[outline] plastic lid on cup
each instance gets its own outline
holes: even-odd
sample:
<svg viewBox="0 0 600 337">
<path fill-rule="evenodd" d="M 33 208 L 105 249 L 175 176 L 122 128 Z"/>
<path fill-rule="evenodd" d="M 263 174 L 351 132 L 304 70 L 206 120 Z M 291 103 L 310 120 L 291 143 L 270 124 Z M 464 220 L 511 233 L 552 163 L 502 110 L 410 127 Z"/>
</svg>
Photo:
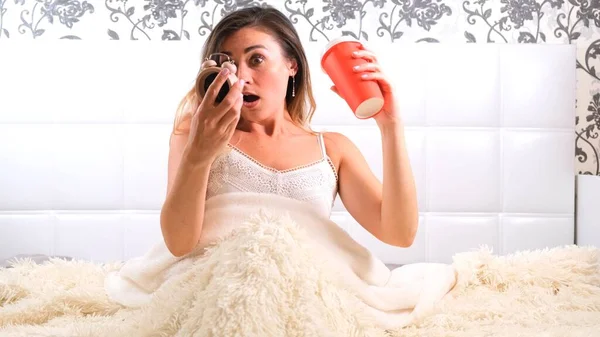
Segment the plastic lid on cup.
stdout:
<svg viewBox="0 0 600 337">
<path fill-rule="evenodd" d="M 326 44 L 321 53 L 321 70 L 324 71 L 322 64 L 323 60 L 323 58 L 328 51 L 334 46 L 340 43 L 345 42 L 355 42 L 363 44 L 362 43 L 362 42 L 351 36 L 347 35 L 345 36 L 341 36 L 337 38 L 331 40 Z"/>
<path fill-rule="evenodd" d="M 322 52 L 322 56 L 331 48 L 335 45 L 344 42 L 359 42 L 360 44 L 360 41 L 352 37 L 352 36 L 347 35 L 345 36 L 341 36 L 330 41 L 327 44 L 324 48 Z"/>
</svg>

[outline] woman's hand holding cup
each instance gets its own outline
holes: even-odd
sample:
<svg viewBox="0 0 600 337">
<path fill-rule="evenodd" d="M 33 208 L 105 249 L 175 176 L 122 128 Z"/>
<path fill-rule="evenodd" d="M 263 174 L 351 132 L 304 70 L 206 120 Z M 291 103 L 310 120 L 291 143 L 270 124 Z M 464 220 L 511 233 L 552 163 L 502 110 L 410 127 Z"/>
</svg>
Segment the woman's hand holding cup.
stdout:
<svg viewBox="0 0 600 337">
<path fill-rule="evenodd" d="M 341 37 L 330 42 L 326 47 L 322 56 L 321 63 L 323 70 L 329 75 L 334 85 L 330 88 L 346 101 L 356 116 L 361 119 L 374 118 L 379 126 L 400 124 L 400 114 L 390 79 L 383 72 L 375 53 L 365 47 L 360 41 L 347 37 Z"/>
</svg>

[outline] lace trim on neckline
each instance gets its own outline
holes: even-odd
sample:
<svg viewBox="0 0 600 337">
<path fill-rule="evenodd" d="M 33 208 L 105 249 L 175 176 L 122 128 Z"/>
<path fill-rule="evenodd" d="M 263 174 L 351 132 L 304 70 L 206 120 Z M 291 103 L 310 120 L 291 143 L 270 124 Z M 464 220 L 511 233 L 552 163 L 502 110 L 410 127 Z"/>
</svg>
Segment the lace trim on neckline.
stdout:
<svg viewBox="0 0 600 337">
<path fill-rule="evenodd" d="M 283 174 L 291 172 L 299 171 L 316 165 L 326 161 L 328 162 L 335 176 L 336 181 L 338 180 L 338 176 L 334 166 L 330 158 L 326 155 L 325 157 L 310 163 L 297 166 L 288 169 L 280 170 L 263 164 L 254 158 L 239 149 L 235 146 L 231 144 L 226 144 L 230 149 L 243 156 L 258 166 L 268 171 L 279 174 Z"/>
</svg>

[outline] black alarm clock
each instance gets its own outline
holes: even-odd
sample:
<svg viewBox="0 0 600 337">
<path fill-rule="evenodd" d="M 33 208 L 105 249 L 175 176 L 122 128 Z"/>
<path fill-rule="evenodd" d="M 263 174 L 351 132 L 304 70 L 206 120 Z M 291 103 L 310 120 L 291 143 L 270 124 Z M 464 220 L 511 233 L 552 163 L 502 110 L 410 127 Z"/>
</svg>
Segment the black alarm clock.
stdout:
<svg viewBox="0 0 600 337">
<path fill-rule="evenodd" d="M 220 103 L 226 96 L 232 86 L 236 83 L 238 79 L 236 75 L 237 68 L 234 62 L 227 54 L 221 53 L 214 53 L 205 59 L 201 66 L 200 72 L 196 81 L 196 91 L 200 99 L 203 99 L 208 89 L 223 68 L 228 68 L 229 70 L 228 78 L 220 89 L 216 99 L 216 103 Z"/>
</svg>

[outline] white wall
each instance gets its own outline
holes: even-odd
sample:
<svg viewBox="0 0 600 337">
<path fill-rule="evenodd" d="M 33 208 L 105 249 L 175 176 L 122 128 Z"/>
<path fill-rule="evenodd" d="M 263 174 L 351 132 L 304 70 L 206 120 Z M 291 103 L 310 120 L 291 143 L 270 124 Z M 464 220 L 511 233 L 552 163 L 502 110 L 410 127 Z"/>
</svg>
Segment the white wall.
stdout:
<svg viewBox="0 0 600 337">
<path fill-rule="evenodd" d="M 166 186 L 168 137 L 176 104 L 190 86 L 199 65 L 200 42 L 161 43 L 100 41 L 62 41 L 3 41 L 0 62 L 0 258 L 33 253 L 64 255 L 101 261 L 137 256 L 160 238 L 158 216 Z M 574 123 L 575 68 L 563 66 L 574 62 L 575 50 L 571 45 L 517 45 L 371 44 L 396 84 L 407 128 L 407 142 L 418 187 L 421 221 L 416 243 L 409 249 L 393 248 L 380 243 L 354 223 L 338 202 L 333 218 L 388 263 L 407 263 L 419 261 L 450 261 L 452 254 L 487 244 L 500 253 L 572 243 L 574 239 Z M 381 178 L 381 151 L 379 133 L 372 121 L 359 121 L 352 116 L 344 102 L 328 90 L 330 83 L 318 66 L 319 48 L 313 44 L 308 49 L 318 109 L 314 120 L 315 128 L 342 131 L 357 143 L 377 175 Z"/>
</svg>

